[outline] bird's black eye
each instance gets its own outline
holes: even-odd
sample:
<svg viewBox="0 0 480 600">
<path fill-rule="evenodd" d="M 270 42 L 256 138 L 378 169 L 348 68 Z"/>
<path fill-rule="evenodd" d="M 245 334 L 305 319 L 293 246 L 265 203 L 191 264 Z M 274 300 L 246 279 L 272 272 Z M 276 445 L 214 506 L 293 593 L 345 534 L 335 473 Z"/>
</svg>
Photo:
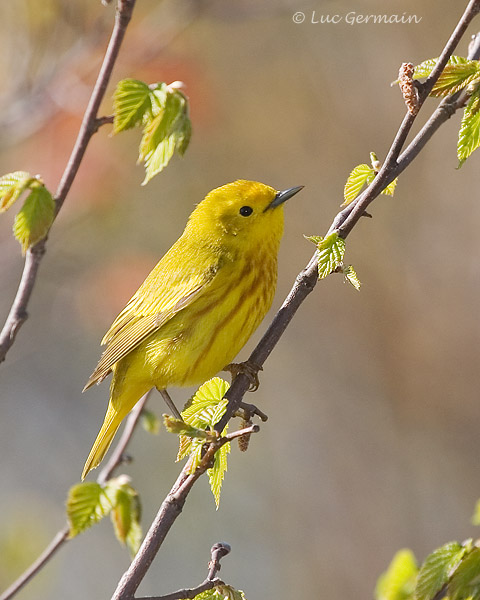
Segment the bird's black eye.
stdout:
<svg viewBox="0 0 480 600">
<path fill-rule="evenodd" d="M 240 215 L 246 217 L 250 216 L 253 212 L 253 209 L 249 206 L 244 206 L 240 208 Z"/>
</svg>

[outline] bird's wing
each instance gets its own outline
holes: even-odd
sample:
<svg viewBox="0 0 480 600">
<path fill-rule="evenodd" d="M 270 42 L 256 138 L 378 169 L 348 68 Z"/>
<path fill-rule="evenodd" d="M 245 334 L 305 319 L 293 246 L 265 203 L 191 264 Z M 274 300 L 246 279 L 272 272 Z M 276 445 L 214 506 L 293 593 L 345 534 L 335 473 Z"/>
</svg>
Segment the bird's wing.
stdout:
<svg viewBox="0 0 480 600">
<path fill-rule="evenodd" d="M 84 391 L 95 383 L 99 383 L 110 373 L 112 366 L 130 352 L 149 336 L 156 331 L 176 314 L 192 303 L 209 287 L 218 269 L 212 268 L 194 273 L 187 267 L 180 273 L 175 269 L 168 269 L 168 262 L 162 260 L 151 273 L 124 309 L 118 316 L 104 337 L 101 344 L 108 344 L 96 368 L 87 382 Z"/>
</svg>

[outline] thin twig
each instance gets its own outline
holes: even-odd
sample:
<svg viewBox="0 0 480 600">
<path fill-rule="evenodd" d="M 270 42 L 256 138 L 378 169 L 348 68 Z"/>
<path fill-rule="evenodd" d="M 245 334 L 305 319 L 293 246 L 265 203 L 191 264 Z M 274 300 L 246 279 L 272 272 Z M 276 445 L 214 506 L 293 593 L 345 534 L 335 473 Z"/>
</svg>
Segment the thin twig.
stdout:
<svg viewBox="0 0 480 600">
<path fill-rule="evenodd" d="M 258 430 L 258 426 L 252 426 L 214 440 L 210 443 L 194 473 L 189 473 L 190 466 L 187 462 L 161 506 L 142 543 L 140 548 L 127 571 L 123 575 L 111 600 L 133 600 L 136 591 L 144 577 L 170 529 L 181 512 L 190 491 L 195 483 L 212 465 L 215 454 L 223 445 L 235 437 L 235 434 L 243 435 L 247 433 L 254 433 Z"/>
<path fill-rule="evenodd" d="M 57 551 L 68 539 L 69 531 L 69 527 L 67 526 L 57 533 L 49 545 L 30 567 L 0 596 L 0 600 L 8 600 L 14 596 L 19 591 L 38 573 L 53 556 Z"/>
<path fill-rule="evenodd" d="M 135 599 L 137 600 L 177 600 L 192 599 L 199 594 L 203 592 L 214 588 L 221 585 L 225 585 L 223 581 L 216 577 L 216 573 L 221 569 L 220 560 L 231 551 L 230 545 L 223 542 L 217 542 L 211 549 L 211 560 L 209 563 L 209 570 L 206 580 L 194 588 L 185 588 L 166 595 L 151 597 L 145 597 Z"/>
<path fill-rule="evenodd" d="M 150 392 L 148 392 L 139 401 L 127 417 L 124 430 L 114 449 L 110 458 L 100 472 L 97 481 L 100 485 L 104 485 L 112 476 L 114 471 L 124 462 L 124 455 L 126 448 L 130 441 L 135 429 Z M 33 564 L 0 596 L 0 600 L 9 600 L 33 578 L 50 560 L 59 548 L 69 540 L 69 534 L 70 528 L 67 524 L 64 528 L 57 533 L 49 545 Z"/>
<path fill-rule="evenodd" d="M 98 128 L 97 114 L 104 95 L 126 31 L 136 0 L 118 0 L 114 26 L 107 50 L 81 124 L 75 144 L 55 195 L 55 217 L 59 213 L 78 171 L 90 139 Z M 21 280 L 4 327 L 0 334 L 0 363 L 4 361 L 7 353 L 15 341 L 17 333 L 28 317 L 27 308 L 34 288 L 39 267 L 45 252 L 47 237 L 27 251 Z"/>
</svg>

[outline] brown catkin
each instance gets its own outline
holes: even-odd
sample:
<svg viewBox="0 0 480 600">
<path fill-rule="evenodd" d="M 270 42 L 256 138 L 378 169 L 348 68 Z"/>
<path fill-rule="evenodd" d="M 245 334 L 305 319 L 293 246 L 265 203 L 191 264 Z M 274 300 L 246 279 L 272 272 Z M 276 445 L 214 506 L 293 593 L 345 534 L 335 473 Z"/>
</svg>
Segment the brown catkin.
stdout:
<svg viewBox="0 0 480 600">
<path fill-rule="evenodd" d="M 248 433 L 238 438 L 238 444 L 240 451 L 245 452 L 248 450 L 249 443 L 251 435 L 252 434 Z M 241 429 L 243 429 L 252 425 L 252 421 L 243 419 L 241 423 Z"/>
<path fill-rule="evenodd" d="M 417 90 L 413 81 L 414 67 L 412 63 L 402 63 L 399 72 L 399 85 L 407 108 L 412 115 L 417 115 L 419 108 L 419 102 Z"/>
</svg>

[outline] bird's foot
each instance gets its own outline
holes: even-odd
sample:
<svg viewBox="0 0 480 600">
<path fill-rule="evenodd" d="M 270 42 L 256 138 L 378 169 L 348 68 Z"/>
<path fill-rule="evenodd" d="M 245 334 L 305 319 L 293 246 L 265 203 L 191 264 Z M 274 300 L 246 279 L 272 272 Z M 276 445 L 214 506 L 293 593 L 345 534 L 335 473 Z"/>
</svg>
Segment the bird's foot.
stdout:
<svg viewBox="0 0 480 600">
<path fill-rule="evenodd" d="M 231 363 L 222 369 L 231 373 L 232 374 L 232 383 L 239 374 L 245 374 L 249 380 L 250 383 L 248 391 L 254 392 L 258 389 L 259 383 L 258 372 L 263 370 L 264 368 L 252 362 L 247 360 L 247 361 L 240 363 Z"/>
</svg>

